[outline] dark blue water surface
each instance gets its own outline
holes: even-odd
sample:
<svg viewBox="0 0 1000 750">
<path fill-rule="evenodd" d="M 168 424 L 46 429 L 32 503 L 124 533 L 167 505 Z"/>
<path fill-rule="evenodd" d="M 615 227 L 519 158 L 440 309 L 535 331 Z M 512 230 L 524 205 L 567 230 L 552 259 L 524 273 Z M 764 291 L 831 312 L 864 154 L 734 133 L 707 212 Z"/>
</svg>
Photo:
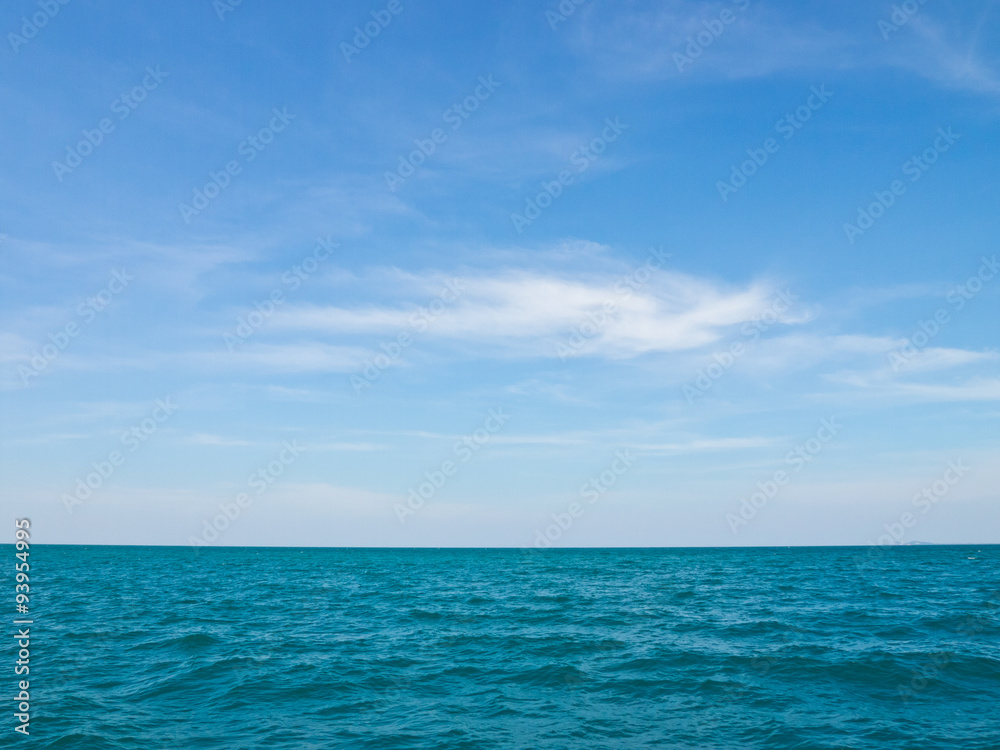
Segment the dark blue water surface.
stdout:
<svg viewBox="0 0 1000 750">
<path fill-rule="evenodd" d="M 32 719 L 29 739 L 13 733 L 13 702 L 8 699 L 0 745 L 95 750 L 106 748 L 720 748 L 1000 749 L 1000 547 L 897 547 L 870 556 L 864 548 L 629 550 L 519 550 L 219 549 L 42 546 L 32 548 Z M 13 696 L 13 667 L 4 667 L 3 695 Z M 8 665 L 16 658 L 8 636 Z"/>
</svg>

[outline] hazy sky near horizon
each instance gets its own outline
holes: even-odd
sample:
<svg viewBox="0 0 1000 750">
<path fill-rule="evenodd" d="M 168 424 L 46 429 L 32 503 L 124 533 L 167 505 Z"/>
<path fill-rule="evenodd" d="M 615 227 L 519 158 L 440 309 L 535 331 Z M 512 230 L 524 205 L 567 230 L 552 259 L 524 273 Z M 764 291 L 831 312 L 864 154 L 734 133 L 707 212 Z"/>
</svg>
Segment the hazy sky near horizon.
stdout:
<svg viewBox="0 0 1000 750">
<path fill-rule="evenodd" d="M 1000 264 L 1000 4 L 993 2 L 834 3 L 744 0 L 713 2 L 369 2 L 273 4 L 203 0 L 161 5 L 16 0 L 0 11 L 0 100 L 3 104 L 0 188 L 3 515 L 31 518 L 36 543 L 421 546 L 867 544 L 874 541 L 1000 542 Z"/>
</svg>

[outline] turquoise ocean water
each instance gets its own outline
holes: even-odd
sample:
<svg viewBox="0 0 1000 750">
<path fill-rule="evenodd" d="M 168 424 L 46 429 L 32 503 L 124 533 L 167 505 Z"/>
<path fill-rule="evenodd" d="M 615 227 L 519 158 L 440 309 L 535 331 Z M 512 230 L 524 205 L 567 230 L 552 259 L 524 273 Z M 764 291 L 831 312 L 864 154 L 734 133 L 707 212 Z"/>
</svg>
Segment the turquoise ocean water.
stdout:
<svg viewBox="0 0 1000 750">
<path fill-rule="evenodd" d="M 32 546 L 32 717 L 30 738 L 15 734 L 10 709 L 0 746 L 65 749 L 278 748 L 767 748 L 1000 749 L 1000 547 L 939 546 L 887 548 L 872 556 L 865 548 L 569 550 L 208 549 L 196 554 L 189 548 Z M 4 694 L 13 697 L 14 675 L 5 666 Z"/>
</svg>

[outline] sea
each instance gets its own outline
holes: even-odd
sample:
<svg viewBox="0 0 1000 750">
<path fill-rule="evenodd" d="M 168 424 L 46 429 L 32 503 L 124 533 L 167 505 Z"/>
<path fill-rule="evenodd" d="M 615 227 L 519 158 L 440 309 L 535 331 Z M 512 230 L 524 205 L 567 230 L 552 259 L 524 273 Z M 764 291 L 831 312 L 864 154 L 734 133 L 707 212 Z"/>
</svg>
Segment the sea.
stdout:
<svg viewBox="0 0 1000 750">
<path fill-rule="evenodd" d="M 67 750 L 241 748 L 469 749 L 756 748 L 762 749 L 997 750 L 1000 746 L 1000 546 L 930 546 L 705 549 L 520 549 L 212 548 L 32 545 L 31 554 L 30 736 L 14 733 L 15 639 L 7 638 L 0 746 Z M 12 596 L 14 547 L 6 545 Z"/>
</svg>

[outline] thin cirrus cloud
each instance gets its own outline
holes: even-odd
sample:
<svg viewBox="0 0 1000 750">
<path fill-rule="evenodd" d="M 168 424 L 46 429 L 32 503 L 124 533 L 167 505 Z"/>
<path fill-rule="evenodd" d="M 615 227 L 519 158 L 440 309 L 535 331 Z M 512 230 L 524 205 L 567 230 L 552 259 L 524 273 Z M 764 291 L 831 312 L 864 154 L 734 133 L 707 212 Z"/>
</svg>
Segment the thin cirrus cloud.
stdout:
<svg viewBox="0 0 1000 750">
<path fill-rule="evenodd" d="M 659 79 L 711 75 L 732 79 L 756 77 L 791 68 L 842 66 L 851 58 L 857 37 L 840 30 L 824 28 L 813 22 L 796 24 L 753 2 L 706 2 L 696 3 L 674 0 L 651 7 L 625 10 L 615 6 L 606 6 L 602 12 L 585 15 L 570 43 L 583 58 L 591 60 L 604 76 L 620 79 Z M 723 13 L 731 14 L 728 25 L 719 20 Z M 712 41 L 698 43 L 698 34 Z"/>
<path fill-rule="evenodd" d="M 906 357 L 903 352 L 907 341 L 890 337 L 860 334 L 804 333 L 779 335 L 761 340 L 754 349 L 753 356 L 740 365 L 747 374 L 769 381 L 778 376 L 799 377 L 811 369 L 827 381 L 869 392 L 876 390 L 906 396 L 920 393 L 928 397 L 937 392 L 931 384 L 917 385 L 914 380 L 935 377 L 954 377 L 950 371 L 971 367 L 993 365 L 1000 357 L 997 352 L 941 347 L 926 347 Z M 955 400 L 963 393 L 979 399 L 991 389 L 961 386 L 948 391 L 950 400 Z M 841 368 L 829 372 L 830 367 Z"/>
<path fill-rule="evenodd" d="M 727 79 L 753 78 L 787 70 L 843 70 L 878 67 L 894 67 L 909 70 L 943 87 L 994 95 L 1000 92 L 1000 76 L 984 60 L 996 51 L 984 48 L 999 19 L 995 3 L 987 3 L 980 12 L 939 18 L 934 8 L 924 6 L 887 32 L 895 6 L 871 6 L 864 15 L 852 12 L 820 24 L 814 18 L 796 19 L 788 12 L 756 2 L 693 2 L 674 0 L 645 8 L 609 6 L 582 16 L 570 43 L 583 58 L 594 61 L 601 74 L 616 79 L 655 79 L 720 77 Z M 733 14 L 733 22 L 723 25 L 720 33 L 712 34 L 708 27 L 720 28 L 717 22 L 724 10 Z M 697 43 L 698 34 L 711 39 L 707 44 Z"/>
<path fill-rule="evenodd" d="M 1000 400 L 1000 379 L 993 377 L 975 377 L 959 382 L 937 383 L 921 383 L 893 380 L 870 373 L 845 372 L 832 374 L 827 378 L 830 382 L 853 387 L 858 392 L 883 403 L 889 398 L 895 402 L 912 403 L 980 401 L 993 401 Z"/>
<path fill-rule="evenodd" d="M 637 289 L 604 279 L 581 280 L 528 272 L 510 273 L 502 277 L 456 279 L 457 295 L 450 304 L 438 304 L 436 317 L 428 321 L 419 310 L 429 310 L 430 297 L 406 307 L 374 306 L 345 307 L 299 306 L 277 313 L 269 330 L 273 333 L 339 337 L 366 335 L 394 337 L 404 330 L 426 340 L 460 343 L 476 342 L 480 354 L 490 350 L 496 355 L 557 356 L 556 342 L 563 340 L 578 342 L 570 347 L 572 354 L 622 359 L 648 352 L 670 352 L 699 348 L 720 340 L 727 329 L 754 319 L 771 305 L 776 290 L 768 284 L 756 282 L 741 287 L 725 286 L 679 273 L 659 271 L 653 280 Z M 444 277 L 427 276 L 423 286 L 428 292 L 446 284 Z"/>
<path fill-rule="evenodd" d="M 278 343 L 247 342 L 232 352 L 222 349 L 211 352 L 192 352 L 180 359 L 188 364 L 217 370 L 236 368 L 244 372 L 250 371 L 302 373 L 349 372 L 355 369 L 363 362 L 366 352 L 363 348 L 328 345 L 320 342 L 300 342 Z"/>
</svg>

